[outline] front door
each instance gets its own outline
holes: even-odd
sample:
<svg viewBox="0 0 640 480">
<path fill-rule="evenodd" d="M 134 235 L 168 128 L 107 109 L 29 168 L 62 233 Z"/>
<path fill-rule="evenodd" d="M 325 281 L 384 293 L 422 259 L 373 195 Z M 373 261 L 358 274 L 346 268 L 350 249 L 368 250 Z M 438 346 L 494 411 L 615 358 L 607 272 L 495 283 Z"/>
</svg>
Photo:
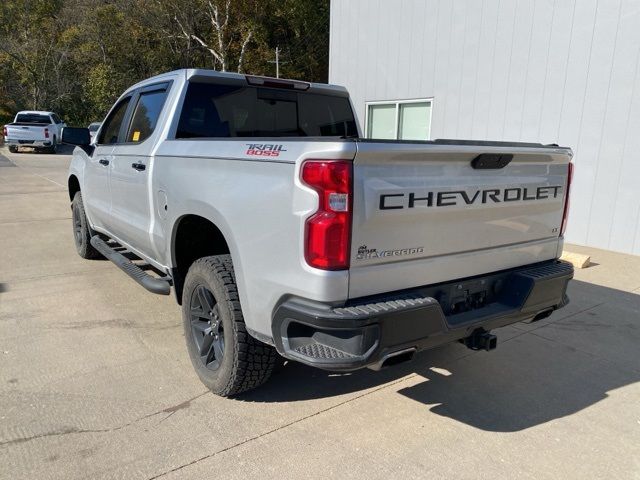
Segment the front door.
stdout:
<svg viewBox="0 0 640 480">
<path fill-rule="evenodd" d="M 118 141 L 121 129 L 132 97 L 126 97 L 114 106 L 104 122 L 98 134 L 98 139 L 93 153 L 85 167 L 83 183 L 83 201 L 87 215 L 93 227 L 110 231 L 110 217 L 112 197 L 110 186 L 110 175 L 113 159 L 112 154 L 114 147 Z"/>
<path fill-rule="evenodd" d="M 155 144 L 154 132 L 167 96 L 168 82 L 146 87 L 137 92 L 134 98 L 130 122 L 122 142 L 116 145 L 112 153 L 111 181 L 112 197 L 111 213 L 113 233 L 140 253 L 152 257 L 150 230 L 153 213 L 150 199 L 152 150 Z"/>
</svg>

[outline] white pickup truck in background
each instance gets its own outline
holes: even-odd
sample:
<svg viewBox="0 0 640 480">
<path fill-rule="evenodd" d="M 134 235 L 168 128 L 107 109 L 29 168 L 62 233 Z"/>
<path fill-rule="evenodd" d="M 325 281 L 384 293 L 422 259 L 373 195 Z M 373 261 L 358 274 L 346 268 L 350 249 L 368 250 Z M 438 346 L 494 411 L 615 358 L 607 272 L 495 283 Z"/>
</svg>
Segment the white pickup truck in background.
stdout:
<svg viewBox="0 0 640 480">
<path fill-rule="evenodd" d="M 3 135 L 11 153 L 16 153 L 21 146 L 45 150 L 50 153 L 55 153 L 61 140 L 61 134 L 62 130 L 66 125 L 56 113 L 45 111 L 21 111 L 16 114 L 14 122 L 4 126 Z"/>
</svg>

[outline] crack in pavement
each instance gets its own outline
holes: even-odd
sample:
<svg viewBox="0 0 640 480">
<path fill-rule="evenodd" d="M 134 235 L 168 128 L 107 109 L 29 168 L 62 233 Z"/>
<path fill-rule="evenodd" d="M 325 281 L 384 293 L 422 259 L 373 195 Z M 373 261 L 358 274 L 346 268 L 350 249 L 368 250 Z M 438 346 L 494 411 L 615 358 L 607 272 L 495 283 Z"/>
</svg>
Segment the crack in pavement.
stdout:
<svg viewBox="0 0 640 480">
<path fill-rule="evenodd" d="M 140 418 L 139 420 L 152 417 L 163 413 L 167 413 L 169 414 L 165 419 L 177 412 L 177 411 L 185 409 L 190 407 L 192 402 L 197 399 L 211 392 L 208 390 L 196 396 L 177 404 L 158 411 Z"/>
<path fill-rule="evenodd" d="M 180 403 L 163 409 L 153 413 L 145 415 L 125 424 L 116 427 L 100 429 L 82 429 L 71 426 L 59 428 L 60 429 L 31 436 L 18 438 L 11 440 L 0 442 L 0 447 L 7 446 L 11 446 L 42 438 L 61 436 L 72 434 L 99 433 L 109 433 L 121 430 L 148 418 L 165 413 L 169 414 L 162 420 L 165 420 L 176 412 L 190 407 L 193 401 L 209 393 L 209 389 L 207 391 Z"/>
<path fill-rule="evenodd" d="M 204 456 L 198 458 L 194 460 L 149 478 L 147 480 L 155 480 L 164 476 L 213 457 L 243 445 L 249 443 L 287 428 L 291 426 L 322 414 L 357 400 L 374 393 L 410 379 L 417 377 L 417 372 L 409 375 L 349 399 L 295 420 L 262 433 L 246 439 L 224 448 Z"/>
<path fill-rule="evenodd" d="M 4 196 L 27 195 L 33 195 L 57 193 L 65 192 L 65 190 L 55 189 L 51 187 L 45 187 L 51 189 L 49 190 L 26 191 L 12 192 L 6 192 L 0 193 L 0 196 Z"/>
<path fill-rule="evenodd" d="M 15 163 L 16 166 L 21 169 L 28 173 L 41 178 L 54 184 L 66 190 L 67 186 L 61 184 L 51 179 L 37 173 L 30 171 L 28 167 L 25 167 L 19 164 L 20 163 Z"/>
<path fill-rule="evenodd" d="M 29 282 L 58 277 L 71 276 L 85 274 L 92 276 L 105 275 L 105 273 L 115 272 L 119 272 L 119 270 L 111 268 L 111 264 L 103 263 L 107 268 L 103 268 L 103 270 L 92 269 L 88 267 L 83 270 L 78 270 L 66 272 L 55 273 L 15 279 L 5 279 L 7 283 L 10 282 L 14 284 L 30 283 Z"/>
<path fill-rule="evenodd" d="M 3 220 L 0 220 L 0 225 L 20 224 L 40 222 L 61 221 L 65 220 L 69 220 L 73 217 L 55 217 L 53 218 L 29 219 L 20 220 L 16 219 L 11 220 L 7 219 Z"/>
<path fill-rule="evenodd" d="M 43 433 L 36 435 L 28 437 L 19 438 L 2 442 L 0 442 L 0 446 L 8 446 L 15 445 L 27 442 L 36 439 L 57 436 L 62 436 L 70 434 L 79 433 L 100 433 L 104 432 L 111 431 L 110 429 L 101 429 L 91 430 L 79 429 L 75 427 L 64 427 L 64 428 L 50 432 Z"/>
</svg>

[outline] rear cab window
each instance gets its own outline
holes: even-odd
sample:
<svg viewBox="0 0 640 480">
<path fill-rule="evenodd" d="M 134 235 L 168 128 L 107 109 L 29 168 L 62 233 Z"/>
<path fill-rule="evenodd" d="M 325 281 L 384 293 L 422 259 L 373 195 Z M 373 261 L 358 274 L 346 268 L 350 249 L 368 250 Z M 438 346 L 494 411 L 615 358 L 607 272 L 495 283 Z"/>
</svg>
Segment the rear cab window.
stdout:
<svg viewBox="0 0 640 480">
<path fill-rule="evenodd" d="M 45 124 L 50 124 L 51 120 L 48 115 L 40 114 L 25 113 L 23 114 L 18 114 L 16 118 L 16 123 L 31 123 L 36 124 L 40 123 Z"/>
<path fill-rule="evenodd" d="M 176 135 L 177 139 L 201 138 L 291 137 L 357 137 L 358 133 L 354 114 L 347 96 L 264 87 L 219 84 L 196 81 L 191 81 L 188 86 L 179 119 Z"/>
</svg>

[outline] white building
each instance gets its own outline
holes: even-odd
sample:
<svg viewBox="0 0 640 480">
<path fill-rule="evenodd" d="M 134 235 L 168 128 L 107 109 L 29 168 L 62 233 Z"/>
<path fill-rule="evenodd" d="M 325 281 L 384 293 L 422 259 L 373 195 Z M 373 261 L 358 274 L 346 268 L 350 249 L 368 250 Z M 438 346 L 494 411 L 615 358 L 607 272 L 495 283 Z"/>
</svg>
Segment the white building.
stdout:
<svg viewBox="0 0 640 480">
<path fill-rule="evenodd" d="M 365 135 L 381 138 L 433 139 L 456 138 L 556 143 L 574 149 L 576 166 L 567 239 L 571 242 L 640 255 L 640 0 L 331 0 L 330 82 L 346 86 L 350 90 Z"/>
</svg>

